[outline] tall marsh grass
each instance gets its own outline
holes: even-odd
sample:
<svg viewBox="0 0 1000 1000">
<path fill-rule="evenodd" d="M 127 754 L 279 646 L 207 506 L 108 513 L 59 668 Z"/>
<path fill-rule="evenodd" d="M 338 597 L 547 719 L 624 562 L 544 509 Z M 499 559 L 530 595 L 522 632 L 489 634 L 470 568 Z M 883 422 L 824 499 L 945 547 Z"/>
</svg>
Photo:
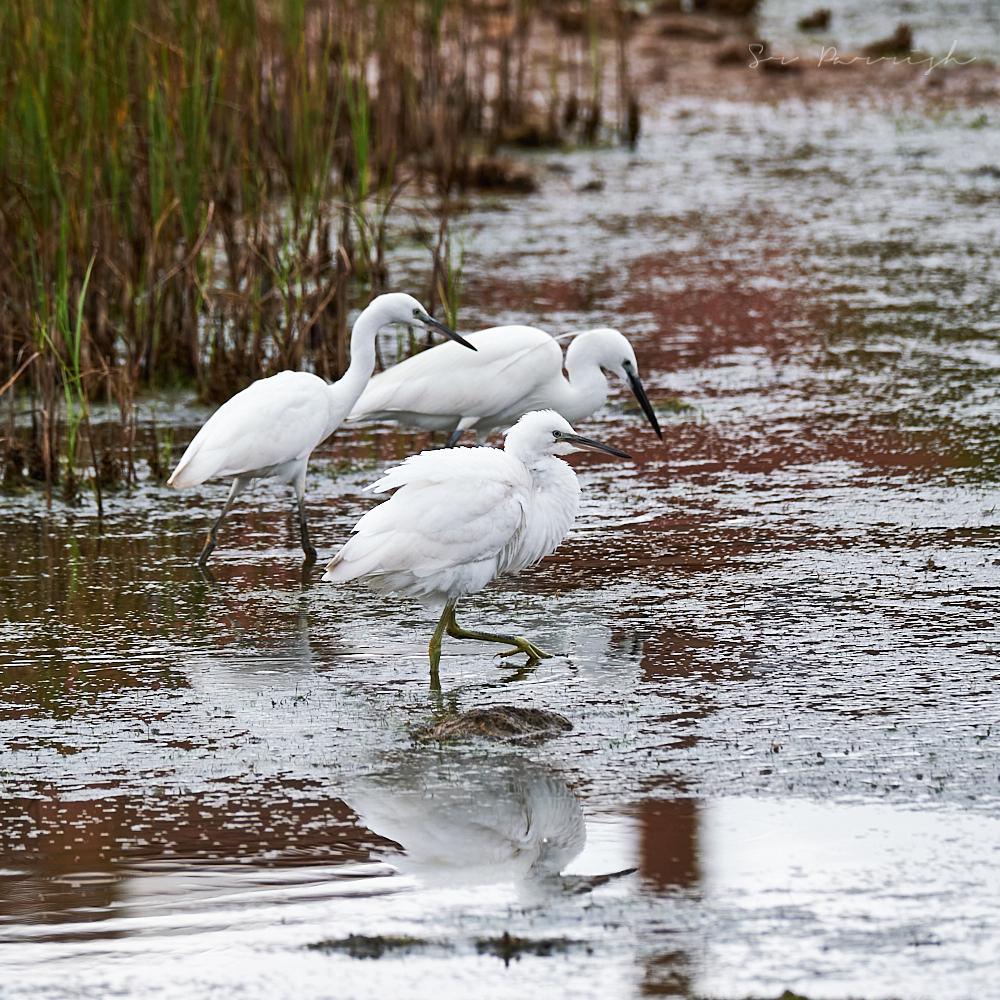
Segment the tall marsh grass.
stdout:
<svg viewBox="0 0 1000 1000">
<path fill-rule="evenodd" d="M 25 454 L 10 407 L 7 447 L 51 488 L 59 479 L 60 452 L 71 482 L 78 469 L 79 424 L 89 424 L 88 401 L 106 395 L 121 411 L 121 434 L 100 459 L 93 432 L 86 437 L 96 490 L 109 462 L 133 480 L 134 395 L 149 386 L 194 386 L 203 399 L 220 401 L 264 374 L 305 365 L 332 380 L 347 366 L 347 313 L 387 287 L 386 232 L 399 194 L 409 183 L 439 203 L 440 228 L 423 294 L 455 320 L 462 273 L 449 228 L 452 190 L 468 183 L 473 160 L 536 128 L 545 141 L 594 140 L 601 121 L 602 22 L 619 50 L 618 108 L 623 106 L 624 55 L 619 0 L 547 0 L 61 0 L 4 0 L 0 16 L 0 384 L 20 373 L 19 390 L 31 396 L 34 429 Z M 543 21 L 550 25 L 549 68 L 539 74 L 532 34 Z M 550 26 L 579 7 L 582 22 Z M 68 436 L 59 433 L 63 405 Z"/>
</svg>

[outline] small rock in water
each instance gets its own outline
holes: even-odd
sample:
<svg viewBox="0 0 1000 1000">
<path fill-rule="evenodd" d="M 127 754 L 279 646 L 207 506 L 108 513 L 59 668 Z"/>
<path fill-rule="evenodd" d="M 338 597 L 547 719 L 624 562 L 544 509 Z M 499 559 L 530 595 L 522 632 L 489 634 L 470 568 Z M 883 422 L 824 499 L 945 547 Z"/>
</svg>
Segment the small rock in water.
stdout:
<svg viewBox="0 0 1000 1000">
<path fill-rule="evenodd" d="M 893 36 L 872 43 L 862 49 L 862 54 L 870 58 L 885 58 L 910 54 L 913 48 L 913 36 L 909 25 L 904 23 L 897 26 L 896 30 Z"/>
<path fill-rule="evenodd" d="M 463 181 L 469 186 L 484 190 L 493 190 L 508 193 L 528 194 L 537 190 L 538 184 L 530 170 L 522 164 L 506 158 L 491 156 L 484 156 L 472 161 Z"/>
<path fill-rule="evenodd" d="M 809 15 L 803 17 L 798 20 L 797 25 L 798 29 L 804 31 L 824 31 L 828 29 L 831 18 L 831 11 L 827 8 L 819 8 Z"/>
<path fill-rule="evenodd" d="M 471 710 L 423 731 L 420 735 L 425 739 L 448 739 L 466 736 L 480 736 L 490 738 L 503 738 L 533 736 L 572 730 L 572 723 L 562 715 L 544 710 L 511 706 L 491 706 Z"/>
<path fill-rule="evenodd" d="M 698 8 L 730 17 L 745 17 L 753 13 L 760 0 L 704 0 L 696 5 Z"/>
<path fill-rule="evenodd" d="M 345 939 L 329 939 L 306 945 L 311 950 L 334 952 L 345 952 L 353 958 L 362 959 L 368 958 L 377 959 L 390 952 L 407 953 L 424 947 L 431 943 L 425 940 L 406 936 L 369 936 L 351 934 Z"/>
<path fill-rule="evenodd" d="M 17 437 L 9 438 L 5 457 L 2 484 L 3 490 L 16 490 L 23 489 L 26 485 L 24 473 L 24 449 L 21 442 Z"/>
<path fill-rule="evenodd" d="M 519 960 L 522 955 L 533 955 L 541 957 L 550 956 L 557 953 L 564 954 L 570 946 L 586 944 L 584 942 L 571 940 L 566 938 L 536 939 L 521 938 L 510 935 L 508 931 L 504 931 L 502 937 L 476 939 L 476 948 L 478 954 L 491 954 L 503 960 L 508 967 L 511 959 Z"/>
</svg>

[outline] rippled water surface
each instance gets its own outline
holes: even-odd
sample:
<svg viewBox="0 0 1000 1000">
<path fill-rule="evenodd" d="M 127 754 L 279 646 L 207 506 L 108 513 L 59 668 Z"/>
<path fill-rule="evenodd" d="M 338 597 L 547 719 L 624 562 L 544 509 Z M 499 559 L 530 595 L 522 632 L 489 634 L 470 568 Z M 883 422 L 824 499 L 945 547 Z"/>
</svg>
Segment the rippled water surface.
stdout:
<svg viewBox="0 0 1000 1000">
<path fill-rule="evenodd" d="M 818 58 L 824 47 L 836 47 L 839 52 L 856 52 L 873 41 L 892 36 L 898 24 L 909 24 L 913 33 L 914 45 L 925 53 L 946 54 L 950 50 L 967 57 L 996 60 L 1000 47 L 1000 10 L 992 0 L 883 0 L 878 4 L 862 0 L 835 0 L 822 4 L 809 0 L 763 0 L 759 7 L 762 36 L 774 40 L 785 50 L 791 49 Z M 828 28 L 825 32 L 803 31 L 796 29 L 797 22 L 815 11 L 820 6 L 832 11 Z"/>
<path fill-rule="evenodd" d="M 559 331 L 614 324 L 630 337 L 665 429 L 661 447 L 622 389 L 585 432 L 631 451 L 634 464 L 577 455 L 585 505 L 569 539 L 537 569 L 493 586 L 465 607 L 464 621 L 519 631 L 558 655 L 531 671 L 498 667 L 489 646 L 445 641 L 440 692 L 429 687 L 425 649 L 434 619 L 418 607 L 302 574 L 287 492 L 265 483 L 237 502 L 205 578 L 193 561 L 228 488 L 220 482 L 180 494 L 152 483 L 109 499 L 101 526 L 90 506 L 46 509 L 35 493 L 3 499 L 0 727 L 0 997 L 762 996 L 999 998 L 1000 892 L 999 514 L 1000 370 L 1000 120 L 994 107 L 917 110 L 798 101 L 746 104 L 678 99 L 664 105 L 637 150 L 537 156 L 541 193 L 519 200 L 480 199 L 467 216 L 464 329 L 517 320 Z M 313 457 L 308 498 L 314 543 L 328 556 L 371 502 L 362 490 L 384 467 L 428 443 L 427 436 L 371 427 L 338 434 Z M 450 713 L 488 704 L 535 706 L 567 715 L 574 730 L 541 742 L 437 746 L 415 739 L 416 730 Z M 155 403 L 181 447 L 206 414 L 177 401 Z M 417 286 L 421 259 L 402 233 L 392 259 L 394 282 Z"/>
</svg>

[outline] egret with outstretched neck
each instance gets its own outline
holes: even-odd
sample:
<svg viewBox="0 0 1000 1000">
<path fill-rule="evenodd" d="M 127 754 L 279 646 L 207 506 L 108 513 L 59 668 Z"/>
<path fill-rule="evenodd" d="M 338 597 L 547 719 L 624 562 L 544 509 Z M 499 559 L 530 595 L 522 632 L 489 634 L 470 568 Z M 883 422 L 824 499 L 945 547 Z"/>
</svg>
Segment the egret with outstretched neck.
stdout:
<svg viewBox="0 0 1000 1000">
<path fill-rule="evenodd" d="M 348 422 L 390 420 L 406 426 L 450 432 L 449 446 L 453 446 L 467 429 L 476 431 L 478 445 L 482 445 L 493 428 L 511 426 L 524 412 L 551 408 L 574 424 L 603 406 L 609 393 L 605 369 L 627 381 L 658 438 L 663 439 L 659 424 L 640 381 L 635 353 L 627 339 L 617 329 L 601 328 L 577 333 L 566 351 L 564 376 L 562 348 L 556 339 L 541 330 L 526 326 L 502 326 L 467 334 L 467 340 L 477 348 L 475 355 L 457 350 L 447 342 L 416 355 L 373 377 L 347 417 Z"/>
<path fill-rule="evenodd" d="M 460 628 L 454 615 L 458 599 L 483 589 L 493 578 L 532 566 L 556 548 L 568 532 L 578 509 L 580 488 L 573 468 L 555 456 L 586 448 L 629 459 L 627 452 L 578 436 L 570 424 L 552 409 L 527 413 L 508 432 L 503 450 L 484 447 L 427 451 L 411 457 L 367 488 L 376 494 L 396 490 L 389 500 L 370 509 L 355 526 L 351 537 L 329 564 L 323 580 L 337 582 L 359 579 L 377 591 L 402 593 L 430 607 L 445 605 L 429 646 L 432 683 L 436 683 L 443 635 L 511 645 L 500 657 L 526 653 L 529 666 L 551 656 L 523 637 Z"/>
<path fill-rule="evenodd" d="M 350 342 L 350 365 L 340 380 L 331 385 L 312 373 L 287 371 L 256 381 L 223 404 L 196 434 L 167 483 L 179 489 L 197 486 L 213 477 L 233 477 L 233 482 L 221 514 L 210 529 L 197 563 L 203 568 L 216 545 L 219 528 L 237 496 L 255 479 L 272 478 L 292 485 L 296 496 L 302 549 L 310 562 L 318 556 L 308 536 L 304 498 L 308 458 L 314 448 L 338 427 L 359 398 L 375 367 L 375 337 L 381 328 L 393 322 L 440 331 L 468 349 L 472 346 L 448 327 L 429 316 L 417 300 L 405 293 L 390 293 L 376 297 L 355 321 Z"/>
</svg>

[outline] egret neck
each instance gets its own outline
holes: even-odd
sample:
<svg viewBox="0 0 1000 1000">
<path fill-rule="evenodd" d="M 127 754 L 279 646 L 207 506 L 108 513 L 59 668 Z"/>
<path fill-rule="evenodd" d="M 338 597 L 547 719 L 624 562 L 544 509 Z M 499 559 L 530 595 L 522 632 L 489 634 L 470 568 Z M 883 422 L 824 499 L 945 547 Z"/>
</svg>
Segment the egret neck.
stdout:
<svg viewBox="0 0 1000 1000">
<path fill-rule="evenodd" d="M 568 377 L 568 383 L 560 379 L 560 389 L 564 399 L 563 405 L 553 406 L 572 423 L 584 418 L 604 405 L 608 395 L 608 383 L 602 367 L 607 351 L 599 337 L 591 336 L 603 332 L 596 330 L 578 334 L 566 350 L 565 366 Z"/>
<path fill-rule="evenodd" d="M 338 381 L 329 386 L 329 413 L 326 436 L 332 433 L 341 424 L 364 390 L 374 370 L 376 354 L 375 348 L 376 336 L 382 327 L 397 320 L 391 314 L 391 306 L 376 299 L 358 318 L 353 327 L 350 344 L 350 362 L 347 370 Z"/>
</svg>

